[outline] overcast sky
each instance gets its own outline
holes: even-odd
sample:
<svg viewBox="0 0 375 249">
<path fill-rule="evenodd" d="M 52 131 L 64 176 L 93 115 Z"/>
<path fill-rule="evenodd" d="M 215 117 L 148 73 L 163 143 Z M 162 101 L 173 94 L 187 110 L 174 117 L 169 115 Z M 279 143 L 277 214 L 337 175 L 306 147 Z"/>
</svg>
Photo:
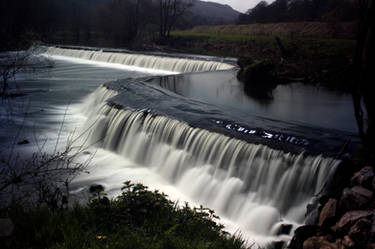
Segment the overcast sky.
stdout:
<svg viewBox="0 0 375 249">
<path fill-rule="evenodd" d="M 229 5 L 233 8 L 241 12 L 245 12 L 249 9 L 254 7 L 255 5 L 261 1 L 262 0 L 203 0 L 205 1 L 209 1 L 216 2 Z M 272 2 L 272 0 L 267 0 L 268 3 Z"/>
</svg>

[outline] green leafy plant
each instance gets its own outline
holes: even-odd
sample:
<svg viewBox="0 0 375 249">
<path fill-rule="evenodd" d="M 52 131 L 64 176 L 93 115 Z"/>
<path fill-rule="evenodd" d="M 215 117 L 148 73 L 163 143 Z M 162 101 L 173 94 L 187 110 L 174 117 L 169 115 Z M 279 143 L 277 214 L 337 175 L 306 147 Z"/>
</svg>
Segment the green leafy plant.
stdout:
<svg viewBox="0 0 375 249">
<path fill-rule="evenodd" d="M 4 238 L 0 237 L 2 248 L 101 248 L 154 248 L 158 249 L 173 248 L 203 248 L 219 248 L 238 249 L 245 248 L 244 240 L 239 236 L 233 236 L 224 231 L 223 226 L 217 222 L 219 219 L 212 210 L 204 207 L 192 208 L 186 203 L 181 206 L 169 200 L 166 195 L 157 191 L 151 191 L 144 185 L 125 182 L 121 195 L 111 201 L 105 196 L 103 187 L 98 185 L 90 188 L 92 197 L 86 206 L 78 205 L 73 206 L 66 210 L 51 209 L 46 206 L 37 206 L 26 208 L 19 206 L 0 210 L 0 217 L 9 217 L 15 222 L 15 229 L 12 235 Z"/>
</svg>

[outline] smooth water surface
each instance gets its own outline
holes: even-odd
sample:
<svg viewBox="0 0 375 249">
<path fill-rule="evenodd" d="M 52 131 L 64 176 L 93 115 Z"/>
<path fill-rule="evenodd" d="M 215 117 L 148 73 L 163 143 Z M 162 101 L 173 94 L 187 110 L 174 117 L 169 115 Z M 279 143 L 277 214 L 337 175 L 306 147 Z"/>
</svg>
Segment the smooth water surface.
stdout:
<svg viewBox="0 0 375 249">
<path fill-rule="evenodd" d="M 220 106 L 224 108 L 239 110 L 245 115 L 255 115 L 310 126 L 332 129 L 355 133 L 357 131 L 351 95 L 331 91 L 324 88 L 320 88 L 299 83 L 277 86 L 272 93 L 273 98 L 266 101 L 247 95 L 244 90 L 243 83 L 239 82 L 236 77 L 236 71 L 211 73 L 212 72 L 171 76 L 153 79 L 150 83 L 155 84 L 181 95 Z"/>
<path fill-rule="evenodd" d="M 1 100 L 0 111 L 1 118 L 0 129 L 0 149 L 15 147 L 12 145 L 26 139 L 30 142 L 44 143 L 39 140 L 55 140 L 61 125 L 70 129 L 78 128 L 81 124 L 82 120 L 77 120 L 80 116 L 71 116 L 76 105 L 82 103 L 85 96 L 92 92 L 101 84 L 110 80 L 115 80 L 119 78 L 140 77 L 146 76 L 151 74 L 145 72 L 116 69 L 93 64 L 75 63 L 68 61 L 54 58 L 50 58 L 53 62 L 53 68 L 48 67 L 36 70 L 35 72 L 25 72 L 18 74 L 15 80 L 10 81 L 11 91 L 17 93 L 25 93 L 27 96 Z"/>
</svg>

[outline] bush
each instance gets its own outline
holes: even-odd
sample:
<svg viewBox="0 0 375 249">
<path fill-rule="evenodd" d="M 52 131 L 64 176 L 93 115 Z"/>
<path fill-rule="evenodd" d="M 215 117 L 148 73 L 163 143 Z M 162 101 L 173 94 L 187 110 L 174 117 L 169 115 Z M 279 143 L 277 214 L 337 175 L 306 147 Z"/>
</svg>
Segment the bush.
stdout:
<svg viewBox="0 0 375 249">
<path fill-rule="evenodd" d="M 185 248 L 244 248 L 244 241 L 239 237 L 232 236 L 225 232 L 222 225 L 217 222 L 218 218 L 211 209 L 202 208 L 190 208 L 188 203 L 181 207 L 176 203 L 169 200 L 166 195 L 157 191 L 151 191 L 141 184 L 133 184 L 125 181 L 122 194 L 113 200 L 109 200 L 100 190 L 94 193 L 93 197 L 86 206 L 76 205 L 66 210 L 52 209 L 42 206 L 38 206 L 27 209 L 22 207 L 16 207 L 0 210 L 0 217 L 6 217 L 12 219 L 15 224 L 15 229 L 12 235 L 8 237 L 0 237 L 0 243 L 4 249 L 9 248 L 133 248 Z"/>
</svg>

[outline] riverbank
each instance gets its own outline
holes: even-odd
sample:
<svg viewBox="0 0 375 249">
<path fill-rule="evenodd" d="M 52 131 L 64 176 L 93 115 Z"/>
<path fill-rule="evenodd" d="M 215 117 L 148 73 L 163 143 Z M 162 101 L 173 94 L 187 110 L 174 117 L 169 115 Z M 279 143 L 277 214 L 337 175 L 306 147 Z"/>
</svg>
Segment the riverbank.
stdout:
<svg viewBox="0 0 375 249">
<path fill-rule="evenodd" d="M 375 205 L 374 193 L 375 189 L 375 182 L 373 165 L 368 165 L 360 169 L 359 164 L 355 164 L 350 162 L 346 162 L 338 169 L 340 180 L 336 182 L 340 183 L 329 195 L 321 196 L 319 200 L 319 208 L 316 217 L 317 219 L 315 223 L 302 226 L 296 229 L 294 237 L 287 248 L 294 249 L 310 249 L 319 248 L 342 249 L 370 249 L 375 247 L 375 215 L 374 211 Z"/>
<path fill-rule="evenodd" d="M 94 32 L 88 40 L 75 40 L 74 34 L 67 34 L 63 39 L 57 34 L 44 42 L 50 43 L 76 45 L 80 46 L 109 47 L 124 48 L 142 52 L 146 51 L 206 55 L 237 58 L 243 56 L 260 61 L 266 61 L 274 65 L 275 74 L 284 81 L 299 82 L 317 85 L 322 85 L 333 89 L 347 92 L 351 92 L 351 83 L 353 76 L 353 60 L 355 52 L 356 40 L 355 42 L 357 24 L 353 22 L 347 23 L 315 23 L 303 22 L 299 23 L 288 23 L 237 25 L 197 26 L 190 30 L 172 32 L 170 39 L 159 41 L 156 34 L 150 34 L 140 37 L 135 37 L 132 42 L 124 44 L 114 44 L 106 43 L 104 37 Z M 21 44 L 24 48 L 30 42 L 12 42 L 16 44 Z M 36 37 L 28 37 L 24 39 L 30 39 L 35 41 Z"/>
<path fill-rule="evenodd" d="M 240 32 L 225 33 L 205 32 L 194 30 L 186 31 L 177 31 L 172 33 L 169 41 L 159 46 L 147 48 L 148 49 L 155 49 L 167 52 L 175 52 L 195 54 L 200 54 L 223 57 L 236 57 L 245 56 L 260 61 L 266 61 L 274 65 L 274 69 L 277 77 L 290 82 L 300 82 L 317 85 L 321 85 L 340 91 L 350 92 L 353 73 L 352 63 L 355 50 L 355 40 L 349 39 L 338 39 L 314 37 L 305 37 L 293 35 L 276 36 L 272 35 L 255 35 L 243 34 Z"/>
</svg>

